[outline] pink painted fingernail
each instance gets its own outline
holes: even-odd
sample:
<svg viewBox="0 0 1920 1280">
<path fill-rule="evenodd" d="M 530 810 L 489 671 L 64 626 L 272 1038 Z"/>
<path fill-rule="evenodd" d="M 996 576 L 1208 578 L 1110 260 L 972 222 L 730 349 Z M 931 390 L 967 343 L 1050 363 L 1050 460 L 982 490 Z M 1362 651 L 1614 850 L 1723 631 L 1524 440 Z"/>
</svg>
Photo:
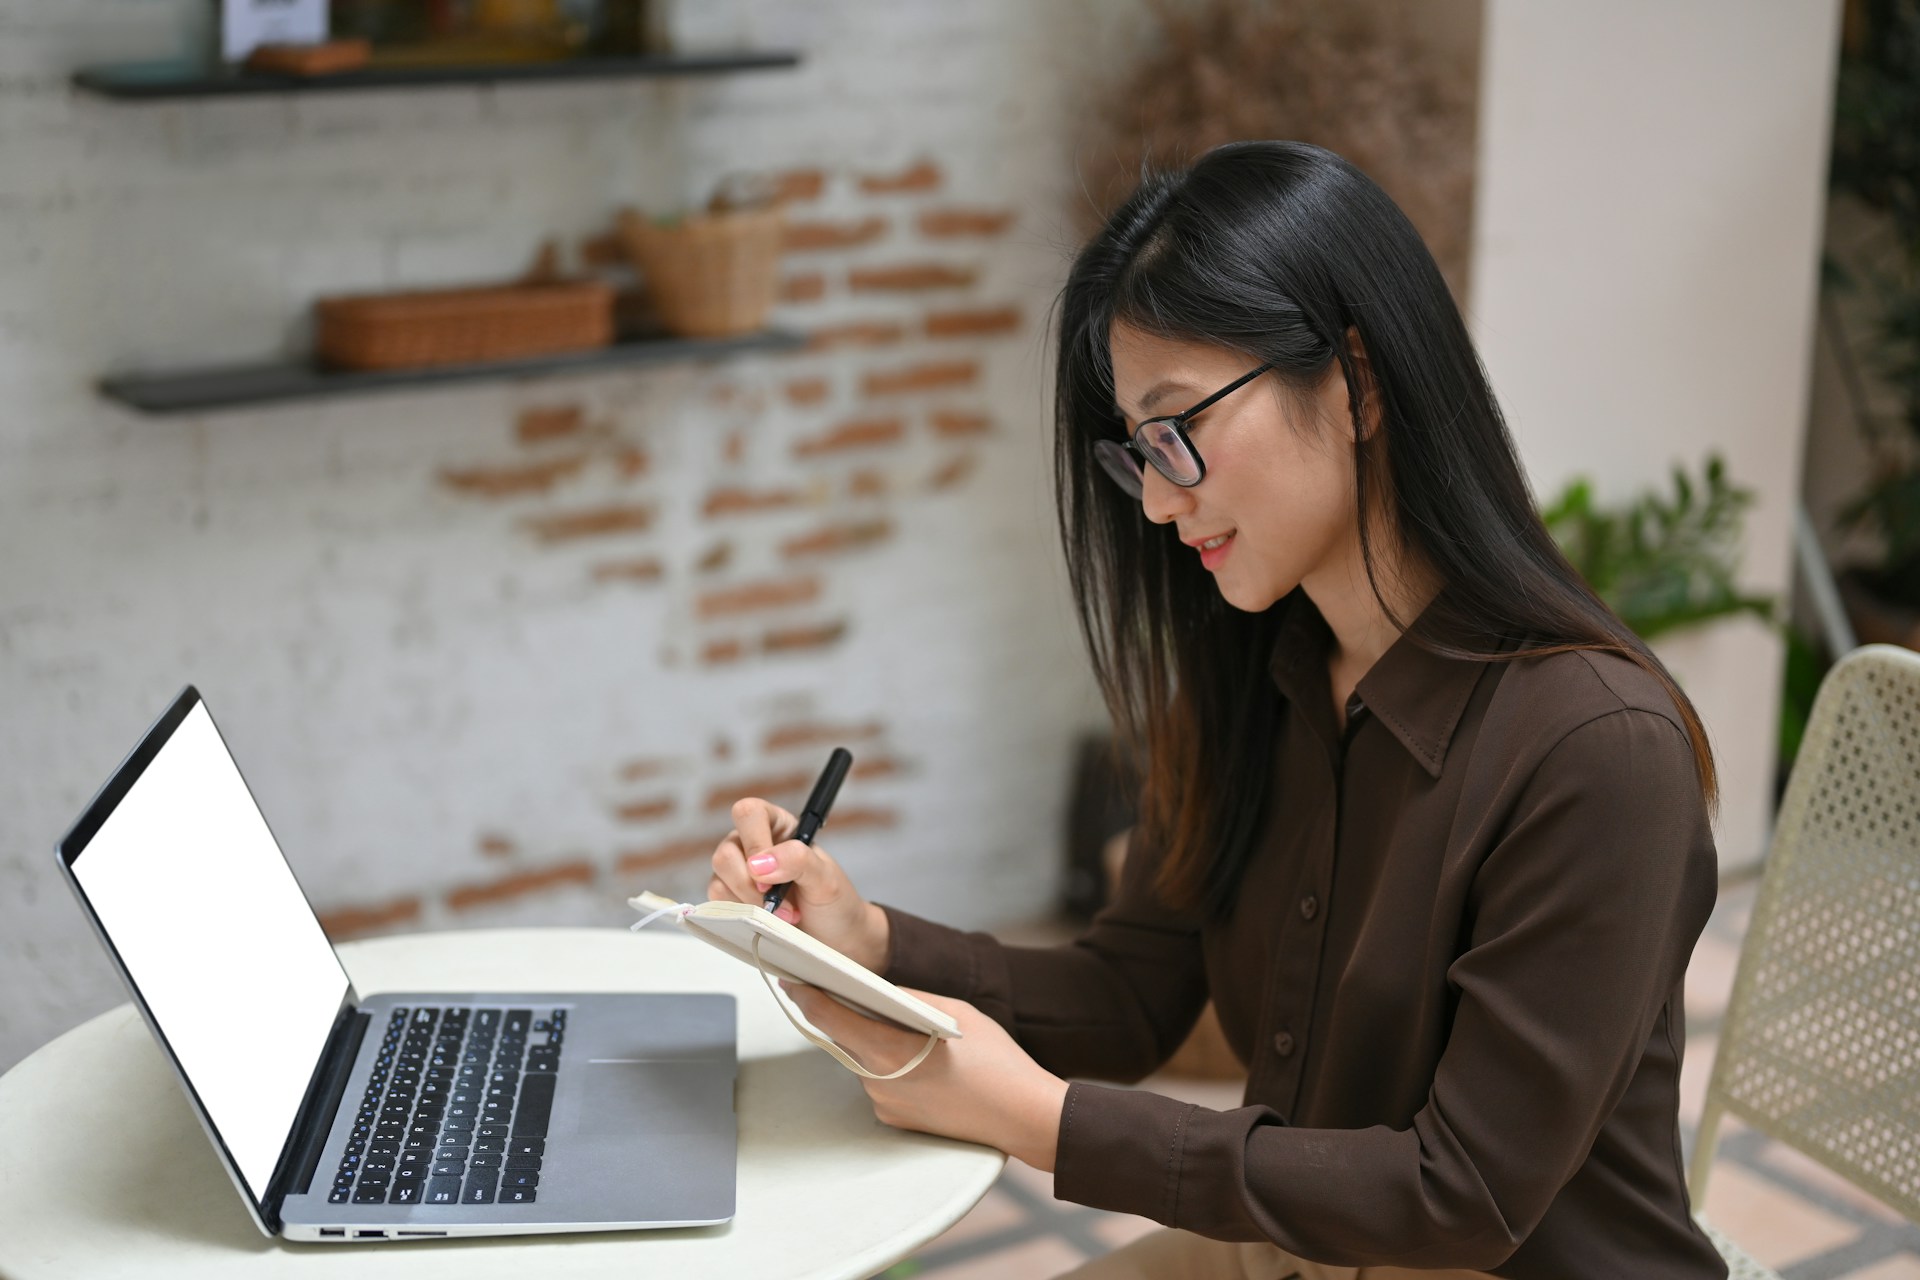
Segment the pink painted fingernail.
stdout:
<svg viewBox="0 0 1920 1280">
<path fill-rule="evenodd" d="M 778 860 L 769 853 L 761 853 L 748 859 L 748 865 L 753 871 L 764 874 L 778 869 Z"/>
</svg>

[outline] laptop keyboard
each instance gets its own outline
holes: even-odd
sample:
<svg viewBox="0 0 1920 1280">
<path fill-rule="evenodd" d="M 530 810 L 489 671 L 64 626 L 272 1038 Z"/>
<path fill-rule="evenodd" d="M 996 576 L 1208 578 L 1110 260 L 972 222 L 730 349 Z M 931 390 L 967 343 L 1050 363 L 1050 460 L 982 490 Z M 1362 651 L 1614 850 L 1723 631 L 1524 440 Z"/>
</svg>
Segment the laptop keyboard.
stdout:
<svg viewBox="0 0 1920 1280">
<path fill-rule="evenodd" d="M 536 1203 L 557 1070 L 566 1027 L 567 1010 L 536 1011 L 529 1008 L 433 1008 L 417 1006 L 393 1009 L 328 1200 L 334 1204 L 462 1205 Z"/>
</svg>

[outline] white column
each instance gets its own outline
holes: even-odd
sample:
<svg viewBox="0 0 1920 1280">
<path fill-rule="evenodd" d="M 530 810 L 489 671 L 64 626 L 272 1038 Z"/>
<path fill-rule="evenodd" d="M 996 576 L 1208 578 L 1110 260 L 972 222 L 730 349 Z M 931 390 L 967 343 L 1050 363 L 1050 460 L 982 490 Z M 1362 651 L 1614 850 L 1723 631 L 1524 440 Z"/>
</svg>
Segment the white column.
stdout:
<svg viewBox="0 0 1920 1280">
<path fill-rule="evenodd" d="M 1719 450 L 1734 480 L 1758 491 L 1747 522 L 1742 580 L 1749 589 L 1780 594 L 1787 588 L 1805 416 L 1840 7 L 1826 0 L 1613 0 L 1605 5 L 1486 0 L 1470 322 L 1538 496 L 1549 499 L 1575 474 L 1591 475 L 1602 500 L 1622 500 Z M 1761 858 L 1769 831 L 1782 658 L 1781 642 L 1756 621 L 1715 624 L 1658 646 L 1704 717 L 1721 766 L 1723 806 L 1718 832 L 1723 869 Z"/>
</svg>

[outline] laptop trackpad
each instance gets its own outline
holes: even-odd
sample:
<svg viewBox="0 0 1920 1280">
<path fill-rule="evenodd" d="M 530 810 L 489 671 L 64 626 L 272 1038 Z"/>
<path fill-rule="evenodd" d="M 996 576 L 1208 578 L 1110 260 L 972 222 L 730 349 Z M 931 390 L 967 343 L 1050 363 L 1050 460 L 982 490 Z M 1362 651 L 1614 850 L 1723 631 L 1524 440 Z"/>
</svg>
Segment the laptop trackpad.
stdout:
<svg viewBox="0 0 1920 1280">
<path fill-rule="evenodd" d="M 584 1134 L 610 1131 L 630 1137 L 640 1131 L 665 1136 L 710 1135 L 718 1121 L 732 1136 L 732 1062 L 675 1057 L 645 1059 L 598 1059 L 586 1064 L 580 1108 L 573 1118 L 575 1127 Z"/>
<path fill-rule="evenodd" d="M 599 1220 L 644 1223 L 716 1223 L 732 1217 L 736 1187 L 737 1130 L 733 1105 L 734 1061 L 684 1056 L 661 1059 L 597 1060 L 581 1063 L 571 1087 L 563 1066 L 561 1098 L 553 1119 L 541 1197 L 544 1205 L 551 1187 L 559 1204 L 594 1203 Z"/>
</svg>

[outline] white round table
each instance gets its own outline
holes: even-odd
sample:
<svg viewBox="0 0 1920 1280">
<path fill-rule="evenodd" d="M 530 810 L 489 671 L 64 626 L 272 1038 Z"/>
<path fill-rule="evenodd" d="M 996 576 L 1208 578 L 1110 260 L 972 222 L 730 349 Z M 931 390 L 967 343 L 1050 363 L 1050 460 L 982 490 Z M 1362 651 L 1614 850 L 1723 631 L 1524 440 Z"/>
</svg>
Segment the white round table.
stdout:
<svg viewBox="0 0 1920 1280">
<path fill-rule="evenodd" d="M 884 1270 L 956 1223 L 994 1185 L 1007 1157 L 989 1148 L 891 1129 L 877 1121 L 857 1078 L 789 1026 L 756 972 L 696 940 L 675 934 L 596 929 L 538 929 L 421 934 L 345 944 L 338 951 L 358 991 L 715 991 L 735 994 L 739 1008 L 738 1175 L 736 1218 L 721 1226 L 618 1233 L 355 1245 L 298 1245 L 265 1238 L 255 1229 L 156 1045 L 130 1004 L 105 1013 L 43 1047 L 0 1079 L 0 1275 L 12 1280 L 83 1276 L 191 1277 L 351 1275 L 358 1278 L 613 1277 L 799 1277 L 852 1280 Z"/>
</svg>

